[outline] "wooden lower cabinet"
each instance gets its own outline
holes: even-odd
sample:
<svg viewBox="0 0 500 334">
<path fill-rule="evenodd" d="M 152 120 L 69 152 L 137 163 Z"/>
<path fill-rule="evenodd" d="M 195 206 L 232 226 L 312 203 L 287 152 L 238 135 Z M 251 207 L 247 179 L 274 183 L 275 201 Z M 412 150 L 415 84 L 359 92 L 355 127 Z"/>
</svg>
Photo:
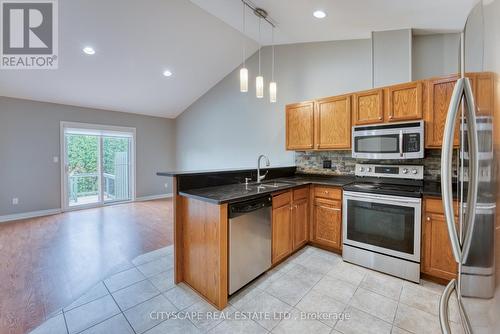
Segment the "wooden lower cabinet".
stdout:
<svg viewBox="0 0 500 334">
<path fill-rule="evenodd" d="M 341 190 L 337 188 L 320 186 L 315 188 L 312 209 L 312 225 L 311 242 L 341 251 L 342 246 L 342 205 L 341 198 L 342 194 Z"/>
<path fill-rule="evenodd" d="M 308 237 L 309 207 L 309 199 L 302 199 L 293 203 L 292 210 L 292 216 L 293 240 L 292 247 L 294 251 L 298 249 L 307 243 L 309 239 Z"/>
<path fill-rule="evenodd" d="M 457 270 L 457 264 L 453 256 L 444 213 L 441 198 L 424 198 L 422 224 L 422 229 L 421 272 L 440 279 L 449 280 L 456 278 Z"/>
<path fill-rule="evenodd" d="M 288 256 L 292 251 L 292 236 L 291 213 L 291 191 L 286 192 L 273 197 L 272 220 L 272 264 L 278 262 Z"/>
<path fill-rule="evenodd" d="M 272 263 L 274 264 L 282 260 L 288 256 L 294 251 L 306 244 L 309 240 L 308 236 L 309 226 L 309 186 L 298 188 L 273 196 L 272 223 Z"/>
</svg>

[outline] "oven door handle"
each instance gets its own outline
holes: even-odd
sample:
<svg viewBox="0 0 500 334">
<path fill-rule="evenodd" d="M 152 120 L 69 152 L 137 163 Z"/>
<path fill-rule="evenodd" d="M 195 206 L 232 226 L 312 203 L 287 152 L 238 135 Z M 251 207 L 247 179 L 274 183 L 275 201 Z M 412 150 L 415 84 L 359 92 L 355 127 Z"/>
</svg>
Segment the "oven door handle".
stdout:
<svg viewBox="0 0 500 334">
<path fill-rule="evenodd" d="M 367 196 L 363 195 L 355 195 L 351 193 L 346 194 L 344 191 L 344 198 L 347 199 L 351 199 L 355 200 L 359 199 L 361 200 L 366 199 L 371 200 L 375 199 L 376 200 L 382 200 L 392 202 L 402 203 L 413 204 L 418 204 L 422 201 L 418 198 L 406 199 L 402 199 L 390 197 L 381 196 L 377 195 L 371 195 Z"/>
<path fill-rule="evenodd" d="M 400 157 L 403 157 L 404 154 L 403 149 L 403 130 L 400 130 L 399 133 L 399 149 Z"/>
</svg>

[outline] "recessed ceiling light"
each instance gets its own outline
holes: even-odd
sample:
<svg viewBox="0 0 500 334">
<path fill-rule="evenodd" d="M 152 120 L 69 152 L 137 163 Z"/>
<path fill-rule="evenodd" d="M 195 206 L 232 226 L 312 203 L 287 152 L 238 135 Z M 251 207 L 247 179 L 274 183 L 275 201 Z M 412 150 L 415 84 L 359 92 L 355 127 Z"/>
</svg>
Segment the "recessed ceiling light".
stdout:
<svg viewBox="0 0 500 334">
<path fill-rule="evenodd" d="M 86 47 L 84 47 L 83 50 L 84 53 L 89 55 L 93 55 L 95 54 L 95 50 L 92 47 L 88 46 Z"/>
<path fill-rule="evenodd" d="M 173 73 L 169 70 L 165 70 L 163 73 L 163 74 L 165 77 L 169 77 L 172 76 Z"/>
<path fill-rule="evenodd" d="M 317 10 L 313 12 L 313 16 L 316 18 L 321 19 L 326 17 L 326 13 L 324 11 L 320 10 Z"/>
</svg>

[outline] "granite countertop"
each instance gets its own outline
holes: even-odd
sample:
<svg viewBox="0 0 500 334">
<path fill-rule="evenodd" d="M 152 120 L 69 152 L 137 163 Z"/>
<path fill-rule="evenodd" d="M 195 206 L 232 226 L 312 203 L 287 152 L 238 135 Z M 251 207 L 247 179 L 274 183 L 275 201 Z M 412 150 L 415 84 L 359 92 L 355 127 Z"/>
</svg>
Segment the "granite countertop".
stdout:
<svg viewBox="0 0 500 334">
<path fill-rule="evenodd" d="M 259 188 L 257 182 L 252 182 L 247 185 L 241 183 L 193 189 L 178 192 L 180 195 L 214 203 L 216 204 L 231 203 L 250 199 L 275 192 L 290 189 L 298 186 L 310 184 L 317 184 L 333 186 L 342 186 L 354 181 L 354 177 L 344 176 L 331 176 L 327 177 L 314 175 L 296 174 L 295 176 L 265 180 L 262 182 L 271 184 L 275 182 L 286 183 L 278 187 L 273 187 Z"/>
<path fill-rule="evenodd" d="M 248 171 L 254 171 L 257 169 L 254 167 L 250 167 L 248 168 L 243 168 L 221 169 L 206 170 L 186 171 L 177 171 L 157 172 L 156 175 L 161 176 L 191 176 L 208 174 L 227 173 L 240 173 Z M 270 170 L 288 168 L 295 168 L 295 166 L 274 166 L 272 167 L 262 167 L 262 170 Z"/>
<path fill-rule="evenodd" d="M 424 180 L 423 195 L 427 196 L 431 196 L 442 197 L 441 186 L 441 181 L 439 180 Z M 456 180 L 452 185 L 453 197 L 456 198 L 458 197 Z"/>
</svg>

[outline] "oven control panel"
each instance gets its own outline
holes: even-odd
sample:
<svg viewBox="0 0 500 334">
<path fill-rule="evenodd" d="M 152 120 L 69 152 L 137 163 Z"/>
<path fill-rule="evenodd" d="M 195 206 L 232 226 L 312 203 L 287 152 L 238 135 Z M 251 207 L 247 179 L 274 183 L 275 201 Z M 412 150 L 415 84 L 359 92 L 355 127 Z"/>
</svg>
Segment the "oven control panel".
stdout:
<svg viewBox="0 0 500 334">
<path fill-rule="evenodd" d="M 356 164 L 355 175 L 358 176 L 383 177 L 394 178 L 402 178 L 409 179 L 422 180 L 424 176 L 424 167 L 421 165 L 387 165 L 365 164 Z"/>
</svg>

